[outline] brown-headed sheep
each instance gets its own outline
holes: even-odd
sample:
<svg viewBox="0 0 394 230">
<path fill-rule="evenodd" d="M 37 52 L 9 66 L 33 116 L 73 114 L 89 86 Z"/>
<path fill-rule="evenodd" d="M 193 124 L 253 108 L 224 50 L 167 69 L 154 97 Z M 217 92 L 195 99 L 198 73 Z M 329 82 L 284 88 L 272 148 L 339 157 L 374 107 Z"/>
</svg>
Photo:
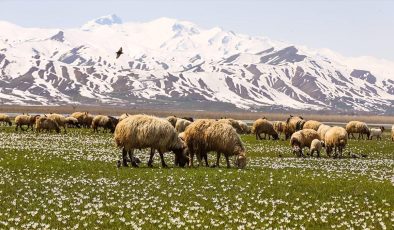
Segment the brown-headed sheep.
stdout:
<svg viewBox="0 0 394 230">
<path fill-rule="evenodd" d="M 321 125 L 320 125 L 317 131 L 319 135 L 320 139 L 320 140 L 324 141 L 326 132 L 332 127 L 327 125 L 323 124 Z"/>
<path fill-rule="evenodd" d="M 190 156 L 189 161 L 189 166 L 193 167 L 193 162 L 194 154 L 196 154 L 200 165 L 203 157 L 207 155 L 208 152 L 213 151 L 217 152 L 217 158 L 215 166 L 219 166 L 220 157 L 223 153 L 226 159 L 227 167 L 230 167 L 229 156 L 235 156 L 235 165 L 239 168 L 244 168 L 246 165 L 246 158 L 245 149 L 239 136 L 231 125 L 222 122 L 206 119 L 202 119 L 194 122 L 188 126 L 183 135 L 183 137 L 187 145 Z"/>
<path fill-rule="evenodd" d="M 337 149 L 342 157 L 342 154 L 343 150 L 346 146 L 348 138 L 348 134 L 346 130 L 344 128 L 335 126 L 328 130 L 325 136 L 325 142 L 326 152 L 328 156 L 330 156 L 334 148 L 335 152 L 335 157 L 337 157 Z"/>
<path fill-rule="evenodd" d="M 12 126 L 12 123 L 10 117 L 6 114 L 0 114 L 0 123 L 9 124 L 7 125 Z"/>
<path fill-rule="evenodd" d="M 265 139 L 267 134 L 268 134 L 270 140 L 271 135 L 274 141 L 280 138 L 274 128 L 272 123 L 265 119 L 260 119 L 262 118 L 258 119 L 253 123 L 253 125 L 252 129 L 256 137 L 256 140 L 262 140 L 261 134 L 265 134 L 264 140 Z"/>
<path fill-rule="evenodd" d="M 273 123 L 273 127 L 276 132 L 277 132 L 279 136 L 283 133 L 286 133 L 286 122 L 282 121 L 274 121 Z"/>
<path fill-rule="evenodd" d="M 321 122 L 313 120 L 309 120 L 305 122 L 303 126 L 303 129 L 314 129 L 316 132 L 318 129 L 322 124 Z"/>
<path fill-rule="evenodd" d="M 18 127 L 23 131 L 27 131 L 30 127 L 32 131 L 33 131 L 36 120 L 39 116 L 40 115 L 19 115 L 15 117 L 15 122 L 16 126 L 15 130 L 18 131 Z M 25 125 L 27 126 L 27 129 L 23 129 L 22 126 Z"/>
<path fill-rule="evenodd" d="M 182 119 L 180 118 L 179 120 L 178 118 L 175 126 L 176 131 L 179 133 L 184 132 L 188 125 L 189 126 L 191 123 L 193 123 L 188 120 Z"/>
<path fill-rule="evenodd" d="M 66 128 L 67 124 L 66 117 L 60 114 L 52 113 L 50 114 L 44 115 L 47 117 L 53 120 L 57 123 L 59 127 L 63 127 L 64 131 L 65 134 L 67 132 Z"/>
<path fill-rule="evenodd" d="M 96 115 L 98 116 L 95 116 L 92 122 L 93 133 L 94 132 L 98 132 L 98 128 L 101 127 L 103 128 L 103 132 L 106 132 L 108 129 L 112 134 L 115 130 L 116 126 L 118 123 L 118 119 L 115 118 L 110 116 L 100 115 Z"/>
<path fill-rule="evenodd" d="M 358 139 L 364 139 L 364 134 L 368 135 L 367 136 L 367 139 L 369 139 L 370 135 L 370 131 L 366 123 L 358 121 L 350 121 L 346 126 L 346 130 L 348 134 L 348 138 L 350 138 L 350 134 L 355 140 L 354 133 L 358 133 L 359 134 Z"/>
<path fill-rule="evenodd" d="M 287 140 L 291 135 L 297 131 L 302 129 L 302 127 L 305 122 L 306 121 L 302 119 L 304 118 L 300 116 L 294 116 L 290 115 L 290 117 L 286 120 L 286 124 L 285 139 Z"/>
<path fill-rule="evenodd" d="M 166 120 L 170 122 L 173 127 L 175 128 L 176 124 L 178 118 L 175 116 L 169 116 L 165 118 Z"/>
<path fill-rule="evenodd" d="M 303 129 L 292 134 L 290 141 L 293 151 L 293 153 L 300 157 L 301 156 L 303 156 L 302 148 L 306 147 L 310 148 L 311 144 L 314 139 L 316 139 L 320 140 L 320 138 L 318 134 L 315 130 L 311 129 Z"/>
<path fill-rule="evenodd" d="M 315 139 L 311 142 L 310 151 L 310 156 L 313 157 L 313 153 L 315 152 L 317 153 L 317 157 L 320 157 L 320 152 L 323 146 L 323 144 L 319 139 Z"/>
<path fill-rule="evenodd" d="M 78 121 L 80 125 L 86 128 L 90 128 L 93 120 L 94 116 L 90 114 L 87 112 L 75 112 L 69 116 L 74 117 L 79 120 Z"/>
<path fill-rule="evenodd" d="M 185 142 L 179 137 L 174 127 L 167 121 L 153 116 L 143 115 L 135 115 L 126 118 L 117 124 L 114 135 L 115 144 L 122 149 L 123 161 L 123 165 L 127 167 L 127 154 L 131 160 L 133 156 L 134 149 L 138 149 L 151 148 L 150 158 L 148 162 L 148 166 L 152 166 L 154 153 L 154 150 L 157 149 L 160 155 L 162 166 L 167 167 L 163 155 L 165 152 L 172 151 L 175 153 L 175 164 L 184 167 L 188 160 L 186 154 L 185 155 L 186 147 Z M 137 166 L 134 162 L 132 166 Z"/>
<path fill-rule="evenodd" d="M 42 132 L 40 131 L 45 130 L 50 133 L 53 129 L 54 130 L 58 133 L 60 133 L 60 128 L 56 121 L 50 118 L 46 117 L 39 117 L 36 121 L 35 125 L 36 127 L 36 131 L 38 132 Z"/>
</svg>

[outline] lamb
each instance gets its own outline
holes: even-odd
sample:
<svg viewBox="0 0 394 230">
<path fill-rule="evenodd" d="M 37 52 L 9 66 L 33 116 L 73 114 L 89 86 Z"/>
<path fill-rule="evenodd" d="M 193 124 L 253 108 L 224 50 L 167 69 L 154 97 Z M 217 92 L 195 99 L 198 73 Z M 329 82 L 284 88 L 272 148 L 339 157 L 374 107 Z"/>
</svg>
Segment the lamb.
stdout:
<svg viewBox="0 0 394 230">
<path fill-rule="evenodd" d="M 165 119 L 170 122 L 173 127 L 175 128 L 177 120 L 177 117 L 175 116 L 169 116 Z"/>
<path fill-rule="evenodd" d="M 16 126 L 15 130 L 18 131 L 18 126 L 22 131 L 27 131 L 30 127 L 32 131 L 33 131 L 36 120 L 39 116 L 40 115 L 19 115 L 15 117 L 15 122 Z M 27 125 L 27 129 L 25 130 L 21 127 L 24 125 Z"/>
<path fill-rule="evenodd" d="M 42 132 L 40 131 L 45 130 L 49 132 L 49 133 L 53 130 L 54 130 L 58 133 L 60 133 L 60 128 L 56 121 L 50 118 L 46 117 L 39 117 L 36 121 L 35 126 L 36 124 L 36 131 L 38 132 Z"/>
<path fill-rule="evenodd" d="M 239 136 L 233 127 L 225 123 L 207 119 L 202 119 L 194 122 L 188 126 L 183 135 L 183 137 L 187 145 L 190 156 L 189 159 L 189 166 L 193 167 L 193 162 L 194 154 L 196 154 L 200 165 L 203 157 L 206 157 L 208 152 L 213 151 L 217 152 L 217 158 L 215 166 L 219 167 L 220 156 L 223 153 L 226 159 L 227 167 L 230 167 L 229 156 L 235 156 L 235 165 L 239 168 L 244 168 L 246 165 L 246 155 L 244 146 Z M 208 165 L 206 159 L 206 164 Z"/>
<path fill-rule="evenodd" d="M 320 125 L 317 131 L 320 137 L 320 140 L 324 141 L 326 132 L 332 127 L 324 124 L 321 125 Z"/>
<path fill-rule="evenodd" d="M 177 120 L 175 127 L 176 131 L 179 133 L 184 132 L 184 130 L 193 122 L 188 121 L 190 120 L 181 119 L 182 118 L 178 119 Z"/>
<path fill-rule="evenodd" d="M 138 149 L 151 148 L 150 157 L 148 162 L 148 166 L 152 166 L 153 162 L 153 157 L 155 153 L 155 149 L 157 149 L 160 155 L 162 166 L 167 168 L 167 166 L 164 160 L 164 153 L 172 150 L 175 154 L 175 164 L 184 167 L 188 160 L 185 153 L 186 149 L 185 143 L 178 135 L 174 127 L 167 121 L 153 116 L 143 115 L 135 115 L 126 118 L 117 124 L 114 135 L 115 144 L 122 149 L 123 165 L 127 167 L 127 156 L 128 154 L 130 159 L 134 159 L 133 155 L 134 149 Z M 132 162 L 133 167 L 138 167 L 137 163 Z"/>
<path fill-rule="evenodd" d="M 310 151 L 310 156 L 313 157 L 313 153 L 315 152 L 317 153 L 317 157 L 320 157 L 320 152 L 323 146 L 323 144 L 319 139 L 315 139 L 311 142 Z"/>
<path fill-rule="evenodd" d="M 380 128 L 371 128 L 370 131 L 370 139 L 371 141 L 373 137 L 376 137 L 377 141 L 379 138 L 380 140 L 382 139 L 382 135 L 384 131 L 384 127 L 382 126 L 378 127 Z"/>
<path fill-rule="evenodd" d="M 55 121 L 56 121 L 56 123 L 60 126 L 58 127 L 63 127 L 64 131 L 65 134 L 67 132 L 66 128 L 67 122 L 65 116 L 64 116 L 60 114 L 52 113 L 45 116 L 47 117 Z"/>
<path fill-rule="evenodd" d="M 65 118 L 66 122 L 66 125 L 67 123 L 68 127 L 75 127 L 79 128 L 81 127 L 77 119 L 73 117 L 67 117 Z"/>
<path fill-rule="evenodd" d="M 105 132 L 109 129 L 112 134 L 115 130 L 115 128 L 118 123 L 118 119 L 115 118 L 110 116 L 100 115 L 96 115 L 98 116 L 95 116 L 92 122 L 93 133 L 94 132 L 98 132 L 98 128 L 101 127 L 103 128 L 103 132 Z"/>
<path fill-rule="evenodd" d="M 337 157 L 337 149 L 342 157 L 342 154 L 343 150 L 346 146 L 348 138 L 348 134 L 346 130 L 344 128 L 335 126 L 328 130 L 325 136 L 325 142 L 326 152 L 328 156 L 330 156 L 334 148 L 335 150 L 335 157 Z"/>
<path fill-rule="evenodd" d="M 218 122 L 219 122 L 231 125 L 236 131 L 238 134 L 242 134 L 243 130 L 240 125 L 238 121 L 235 120 L 230 118 L 225 118 L 227 119 L 219 119 Z"/>
<path fill-rule="evenodd" d="M 320 140 L 319 134 L 314 130 L 312 129 L 303 129 L 292 134 L 290 141 L 290 143 L 293 149 L 293 153 L 300 157 L 301 156 L 303 156 L 302 150 L 305 146 L 306 147 L 310 148 L 311 144 L 314 139 L 316 139 Z"/>
<path fill-rule="evenodd" d="M 321 122 L 313 120 L 309 120 L 305 122 L 303 126 L 303 129 L 314 129 L 316 132 L 318 129 L 322 124 Z"/>
<path fill-rule="evenodd" d="M 278 133 L 279 137 L 281 134 L 286 132 L 286 122 L 280 121 L 274 121 L 273 124 L 274 130 Z"/>
<path fill-rule="evenodd" d="M 359 133 L 358 139 L 362 138 L 363 139 L 364 139 L 364 135 L 362 134 L 366 134 L 367 135 L 367 139 L 369 139 L 370 135 L 370 131 L 366 123 L 358 121 L 350 121 L 346 126 L 346 130 L 348 134 L 348 138 L 350 138 L 350 133 L 354 139 L 354 133 Z"/>
<path fill-rule="evenodd" d="M 394 141 L 394 125 L 392 126 L 391 135 L 391 140 Z"/>
<path fill-rule="evenodd" d="M 0 123 L 9 124 L 7 125 L 12 126 L 12 124 L 11 120 L 9 116 L 5 114 L 0 114 Z"/>
<path fill-rule="evenodd" d="M 256 137 L 256 140 L 261 140 L 263 139 L 261 136 L 262 133 L 265 134 L 264 140 L 265 139 L 267 133 L 269 136 L 269 140 L 271 135 L 274 141 L 275 140 L 279 139 L 279 137 L 272 124 L 272 123 L 265 119 L 260 119 L 262 118 L 258 119 L 253 123 L 253 125 L 252 129 Z"/>
<path fill-rule="evenodd" d="M 286 126 L 285 139 L 287 140 L 291 135 L 297 131 L 302 129 L 302 127 L 305 122 L 306 121 L 302 119 L 304 118 L 300 116 L 294 116 L 290 115 L 290 116 L 286 121 Z"/>
<path fill-rule="evenodd" d="M 93 120 L 94 116 L 93 116 L 87 112 L 75 112 L 69 116 L 76 118 L 78 120 L 79 124 L 86 128 L 90 128 Z"/>
</svg>

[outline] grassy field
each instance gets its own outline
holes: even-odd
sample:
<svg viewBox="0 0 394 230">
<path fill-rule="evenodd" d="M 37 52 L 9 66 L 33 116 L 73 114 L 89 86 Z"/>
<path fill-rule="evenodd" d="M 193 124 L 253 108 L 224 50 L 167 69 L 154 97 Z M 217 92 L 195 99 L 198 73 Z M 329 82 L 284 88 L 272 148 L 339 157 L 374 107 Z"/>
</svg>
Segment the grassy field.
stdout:
<svg viewBox="0 0 394 230">
<path fill-rule="evenodd" d="M 302 228 L 365 229 L 394 229 L 394 145 L 387 132 L 382 141 L 351 141 L 345 151 L 359 154 L 366 153 L 369 157 L 360 159 L 328 159 L 324 153 L 322 159 L 310 158 L 297 159 L 292 155 L 287 141 L 256 141 L 252 135 L 241 136 L 247 148 L 249 160 L 247 168 L 243 170 L 220 168 L 160 168 L 158 155 L 155 159 L 155 168 L 147 168 L 146 163 L 148 156 L 147 152 L 137 151 L 137 155 L 144 161 L 140 168 L 117 168 L 115 163 L 121 152 L 114 147 L 111 134 L 94 134 L 88 129 L 69 129 L 68 134 L 38 134 L 30 132 L 15 132 L 13 127 L 0 127 L 0 229 L 13 227 L 27 229 L 48 228 L 116 229 L 121 228 L 140 229 L 176 228 L 185 229 L 229 228 L 233 229 Z M 173 155 L 169 154 L 165 158 L 168 164 L 172 165 Z M 210 153 L 210 161 L 214 162 L 214 155 Z"/>
</svg>

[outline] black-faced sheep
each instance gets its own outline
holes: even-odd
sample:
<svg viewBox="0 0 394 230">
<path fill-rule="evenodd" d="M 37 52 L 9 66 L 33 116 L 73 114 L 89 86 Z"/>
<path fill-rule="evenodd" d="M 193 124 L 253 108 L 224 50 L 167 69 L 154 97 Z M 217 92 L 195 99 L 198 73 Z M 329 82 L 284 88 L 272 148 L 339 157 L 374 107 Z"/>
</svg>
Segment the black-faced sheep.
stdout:
<svg viewBox="0 0 394 230">
<path fill-rule="evenodd" d="M 252 130 L 256 137 L 256 140 L 262 140 L 261 134 L 265 134 L 264 140 L 265 139 L 267 134 L 268 134 L 270 140 L 271 135 L 274 141 L 275 140 L 279 139 L 279 137 L 272 124 L 272 123 L 265 119 L 257 119 L 253 124 Z"/>
<path fill-rule="evenodd" d="M 45 130 L 50 133 L 53 129 L 54 130 L 58 133 L 60 133 L 60 128 L 57 122 L 54 120 L 50 118 L 46 117 L 39 117 L 36 121 L 35 125 L 36 127 L 36 131 L 38 132 L 42 132 L 40 131 Z"/>
<path fill-rule="evenodd" d="M 183 137 L 187 145 L 190 156 L 189 161 L 189 166 L 193 167 L 193 162 L 194 154 L 196 154 L 200 165 L 203 157 L 209 152 L 214 150 L 217 154 L 216 166 L 219 166 L 220 155 L 223 153 L 226 159 L 227 167 L 230 167 L 229 156 L 235 156 L 235 165 L 239 168 L 244 168 L 246 165 L 246 160 L 245 149 L 239 136 L 233 127 L 228 124 L 222 122 L 206 119 L 202 119 L 194 122 L 188 126 L 183 135 Z"/>
<path fill-rule="evenodd" d="M 321 122 L 313 120 L 310 120 L 306 121 L 303 125 L 303 129 L 314 129 L 316 132 L 318 129 L 322 124 Z"/>
<path fill-rule="evenodd" d="M 98 132 L 98 128 L 101 127 L 103 128 L 103 132 L 105 132 L 108 130 L 112 133 L 114 132 L 116 127 L 118 123 L 118 119 L 115 118 L 110 116 L 100 115 L 96 115 L 98 116 L 95 116 L 92 122 L 93 133 L 94 132 Z"/>
<path fill-rule="evenodd" d="M 30 127 L 32 131 L 33 131 L 36 120 L 39 116 L 40 115 L 19 115 L 15 117 L 15 123 L 16 125 L 15 130 L 18 131 L 18 127 L 23 131 L 27 131 Z M 23 129 L 22 126 L 25 125 L 27 126 L 27 129 Z"/>
<path fill-rule="evenodd" d="M 151 148 L 150 158 L 148 162 L 148 166 L 152 166 L 154 153 L 155 149 L 157 149 L 160 155 L 162 166 L 167 168 L 167 166 L 164 160 L 164 153 L 172 150 L 175 154 L 175 164 L 184 167 L 188 160 L 186 154 L 185 155 L 186 147 L 185 142 L 179 137 L 174 127 L 168 122 L 166 120 L 151 116 L 145 115 L 135 115 L 126 118 L 117 124 L 114 135 L 116 145 L 122 149 L 123 161 L 123 165 L 127 167 L 127 154 L 131 160 L 133 156 L 134 149 L 140 149 Z M 135 163 L 133 166 L 137 166 Z"/>
<path fill-rule="evenodd" d="M 370 131 L 366 123 L 358 121 L 350 121 L 346 126 L 346 130 L 349 136 L 347 137 L 350 138 L 350 134 L 354 139 L 354 133 L 358 133 L 359 134 L 358 139 L 364 139 L 364 134 L 368 135 L 367 136 L 367 139 L 369 139 L 370 135 Z"/>
<path fill-rule="evenodd" d="M 290 115 L 290 116 L 286 121 L 286 125 L 285 138 L 286 140 L 295 132 L 302 129 L 302 127 L 305 122 L 306 121 L 302 119 L 304 118 L 300 116 L 294 116 Z"/>
<path fill-rule="evenodd" d="M 316 139 L 320 140 L 320 138 L 318 134 L 315 130 L 311 129 L 303 129 L 292 134 L 290 141 L 293 151 L 293 153 L 300 157 L 301 156 L 303 156 L 302 148 L 306 147 L 310 148 L 311 144 L 314 139 Z"/>
<path fill-rule="evenodd" d="M 318 139 L 314 139 L 311 144 L 310 149 L 310 155 L 312 158 L 315 151 L 317 153 L 317 157 L 320 157 L 320 152 L 323 146 L 323 143 Z"/>
<path fill-rule="evenodd" d="M 335 152 L 335 157 L 337 157 L 337 149 L 342 157 L 343 148 L 344 149 L 347 143 L 348 138 L 348 134 L 344 128 L 335 126 L 328 130 L 325 136 L 325 140 L 326 154 L 330 156 L 334 148 Z"/>
<path fill-rule="evenodd" d="M 368 139 L 372 140 L 374 136 L 375 138 L 376 136 L 377 141 L 379 139 L 381 140 L 382 139 L 382 135 L 384 131 L 385 130 L 383 126 L 379 127 L 381 128 L 371 128 L 370 131 L 370 138 Z"/>
<path fill-rule="evenodd" d="M 183 132 L 186 128 L 186 127 L 192 123 L 193 122 L 188 121 L 190 120 L 181 119 L 177 119 L 177 121 L 175 127 L 176 131 L 179 133 Z"/>
<path fill-rule="evenodd" d="M 12 124 L 11 120 L 9 116 L 5 114 L 0 114 L 0 123 L 7 124 L 10 126 L 12 126 Z"/>
</svg>

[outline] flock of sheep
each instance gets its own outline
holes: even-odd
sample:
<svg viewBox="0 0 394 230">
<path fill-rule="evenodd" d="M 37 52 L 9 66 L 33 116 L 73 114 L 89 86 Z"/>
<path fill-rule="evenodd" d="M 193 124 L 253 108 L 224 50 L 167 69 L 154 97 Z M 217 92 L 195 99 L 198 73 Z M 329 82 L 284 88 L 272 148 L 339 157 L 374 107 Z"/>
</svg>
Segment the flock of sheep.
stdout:
<svg viewBox="0 0 394 230">
<path fill-rule="evenodd" d="M 302 149 L 306 147 L 310 149 L 309 153 L 311 157 L 315 152 L 318 158 L 323 147 L 329 157 L 334 151 L 334 157 L 341 156 L 349 138 L 354 137 L 355 132 L 359 134 L 358 138 L 364 139 L 365 134 L 368 140 L 374 137 L 381 139 L 384 127 L 370 129 L 364 122 L 354 121 L 349 122 L 345 128 L 336 126 L 332 127 L 313 120 L 305 120 L 299 116 L 291 116 L 285 121 L 270 122 L 265 117 L 256 120 L 251 128 L 243 121 L 231 119 L 198 119 L 194 121 L 191 117 L 180 118 L 171 116 L 164 119 L 147 115 L 136 115 L 122 114 L 119 118 L 103 115 L 94 116 L 87 112 L 76 112 L 67 117 L 60 114 L 30 115 L 21 114 L 15 117 L 15 130 L 20 129 L 24 131 L 30 129 L 39 132 L 44 131 L 48 132 L 55 131 L 60 134 L 62 128 L 67 133 L 66 127 L 78 127 L 92 128 L 94 132 L 98 132 L 100 127 L 105 132 L 113 132 L 116 145 L 122 150 L 122 159 L 118 161 L 118 166 L 128 166 L 129 161 L 135 168 L 142 162 L 134 154 L 134 150 L 150 148 L 150 157 L 147 165 L 152 167 L 155 151 L 159 152 L 162 166 L 167 167 L 164 158 L 164 153 L 172 151 L 175 156 L 175 165 L 182 167 L 187 166 L 194 166 L 193 161 L 196 155 L 199 167 L 203 162 L 208 166 L 208 152 L 216 152 L 217 156 L 216 161 L 211 167 L 218 167 L 221 155 L 225 156 L 227 167 L 230 167 L 230 157 L 234 157 L 234 165 L 239 168 L 245 168 L 247 161 L 245 148 L 238 134 L 254 134 L 257 140 L 263 139 L 262 134 L 265 138 L 276 140 L 283 134 L 286 140 L 290 138 L 290 143 L 294 154 L 300 157 L 304 155 Z M 12 122 L 9 116 L 0 113 L 0 123 L 11 126 Z M 394 142 L 394 125 L 390 136 Z"/>
</svg>

